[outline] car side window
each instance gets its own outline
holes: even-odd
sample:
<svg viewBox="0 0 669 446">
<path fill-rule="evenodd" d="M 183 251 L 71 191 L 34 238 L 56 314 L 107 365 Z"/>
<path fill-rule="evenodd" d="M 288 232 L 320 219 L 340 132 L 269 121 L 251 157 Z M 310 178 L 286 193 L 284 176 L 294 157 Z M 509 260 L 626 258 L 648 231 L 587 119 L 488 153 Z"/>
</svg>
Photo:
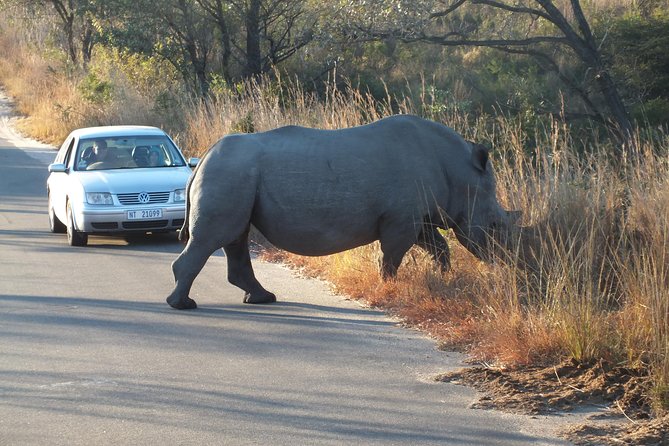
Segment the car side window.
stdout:
<svg viewBox="0 0 669 446">
<path fill-rule="evenodd" d="M 74 138 L 68 138 L 63 144 L 59 150 L 55 159 L 54 162 L 60 164 L 65 164 L 69 157 L 69 152 L 71 149 L 73 144 Z"/>
<path fill-rule="evenodd" d="M 73 138 L 72 138 L 69 143 L 65 152 L 65 157 L 63 163 L 67 166 L 69 166 L 74 146 L 75 139 Z"/>
</svg>

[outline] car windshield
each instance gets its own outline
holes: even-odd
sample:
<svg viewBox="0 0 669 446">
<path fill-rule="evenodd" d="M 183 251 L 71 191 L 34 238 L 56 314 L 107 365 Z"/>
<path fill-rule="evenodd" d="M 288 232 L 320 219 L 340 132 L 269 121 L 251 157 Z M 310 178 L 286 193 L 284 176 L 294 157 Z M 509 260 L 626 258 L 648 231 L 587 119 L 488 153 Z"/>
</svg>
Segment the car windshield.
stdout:
<svg viewBox="0 0 669 446">
<path fill-rule="evenodd" d="M 99 170 L 122 169 L 149 168 L 171 167 L 184 166 L 185 162 L 181 154 L 168 137 L 159 135 L 153 136 L 129 136 L 81 139 L 78 146 L 75 170 Z"/>
</svg>

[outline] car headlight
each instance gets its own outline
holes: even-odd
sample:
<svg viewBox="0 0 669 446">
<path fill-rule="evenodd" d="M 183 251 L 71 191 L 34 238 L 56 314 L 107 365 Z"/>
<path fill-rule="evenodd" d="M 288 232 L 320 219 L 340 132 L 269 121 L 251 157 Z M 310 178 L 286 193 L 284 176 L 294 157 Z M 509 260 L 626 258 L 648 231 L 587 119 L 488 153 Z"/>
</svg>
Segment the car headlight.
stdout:
<svg viewBox="0 0 669 446">
<path fill-rule="evenodd" d="M 185 201 L 186 196 L 185 191 L 185 189 L 178 189 L 174 191 L 174 201 L 177 202 L 181 202 Z"/>
<path fill-rule="evenodd" d="M 88 204 L 95 205 L 113 205 L 113 201 L 111 193 L 101 192 L 93 192 L 91 193 L 86 193 L 86 200 Z"/>
</svg>

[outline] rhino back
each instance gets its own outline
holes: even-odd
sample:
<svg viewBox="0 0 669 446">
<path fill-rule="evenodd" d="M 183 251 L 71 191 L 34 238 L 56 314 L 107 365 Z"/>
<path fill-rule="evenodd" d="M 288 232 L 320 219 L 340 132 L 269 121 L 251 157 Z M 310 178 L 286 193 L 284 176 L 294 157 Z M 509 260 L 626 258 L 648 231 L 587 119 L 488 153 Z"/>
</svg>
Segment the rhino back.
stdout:
<svg viewBox="0 0 669 446">
<path fill-rule="evenodd" d="M 228 226 L 236 228 L 252 222 L 274 245 L 292 252 L 307 255 L 324 255 L 356 247 L 378 239 L 380 220 L 389 219 L 403 222 L 411 230 L 417 230 L 428 215 L 434 218 L 439 207 L 448 213 L 460 181 L 451 178 L 466 177 L 471 152 L 464 140 L 448 127 L 412 116 L 394 116 L 363 126 L 339 130 L 320 130 L 290 126 L 262 133 L 227 136 L 214 145 L 197 169 L 189 195 L 191 206 L 190 216 L 193 231 L 197 231 L 198 222 L 203 221 L 202 230 L 210 226 L 206 222 L 225 221 Z"/>
<path fill-rule="evenodd" d="M 379 220 L 384 217 L 419 222 L 439 207 L 446 208 L 449 198 L 448 185 L 437 153 L 444 148 L 442 126 L 412 117 L 401 117 L 355 128 L 330 131 L 290 126 L 267 132 L 239 137 L 234 142 L 236 152 L 245 151 L 245 159 L 252 155 L 252 165 L 258 170 L 257 191 L 251 221 L 275 246 L 306 255 L 319 255 L 337 252 L 377 240 Z"/>
</svg>

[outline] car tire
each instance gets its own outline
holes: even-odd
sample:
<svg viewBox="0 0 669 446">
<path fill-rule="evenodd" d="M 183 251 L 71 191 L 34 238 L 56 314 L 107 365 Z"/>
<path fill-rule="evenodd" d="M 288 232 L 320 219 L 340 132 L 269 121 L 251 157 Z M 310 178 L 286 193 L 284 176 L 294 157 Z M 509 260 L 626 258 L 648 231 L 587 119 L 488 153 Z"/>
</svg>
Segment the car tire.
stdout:
<svg viewBox="0 0 669 446">
<path fill-rule="evenodd" d="M 88 241 L 88 235 L 85 233 L 79 231 L 75 228 L 74 223 L 73 213 L 71 207 L 71 205 L 68 201 L 67 206 L 67 234 L 68 244 L 71 246 L 86 246 Z"/>
<path fill-rule="evenodd" d="M 66 233 L 67 230 L 66 225 L 61 222 L 56 215 L 51 204 L 50 193 L 48 196 L 48 208 L 49 226 L 51 233 Z"/>
</svg>

